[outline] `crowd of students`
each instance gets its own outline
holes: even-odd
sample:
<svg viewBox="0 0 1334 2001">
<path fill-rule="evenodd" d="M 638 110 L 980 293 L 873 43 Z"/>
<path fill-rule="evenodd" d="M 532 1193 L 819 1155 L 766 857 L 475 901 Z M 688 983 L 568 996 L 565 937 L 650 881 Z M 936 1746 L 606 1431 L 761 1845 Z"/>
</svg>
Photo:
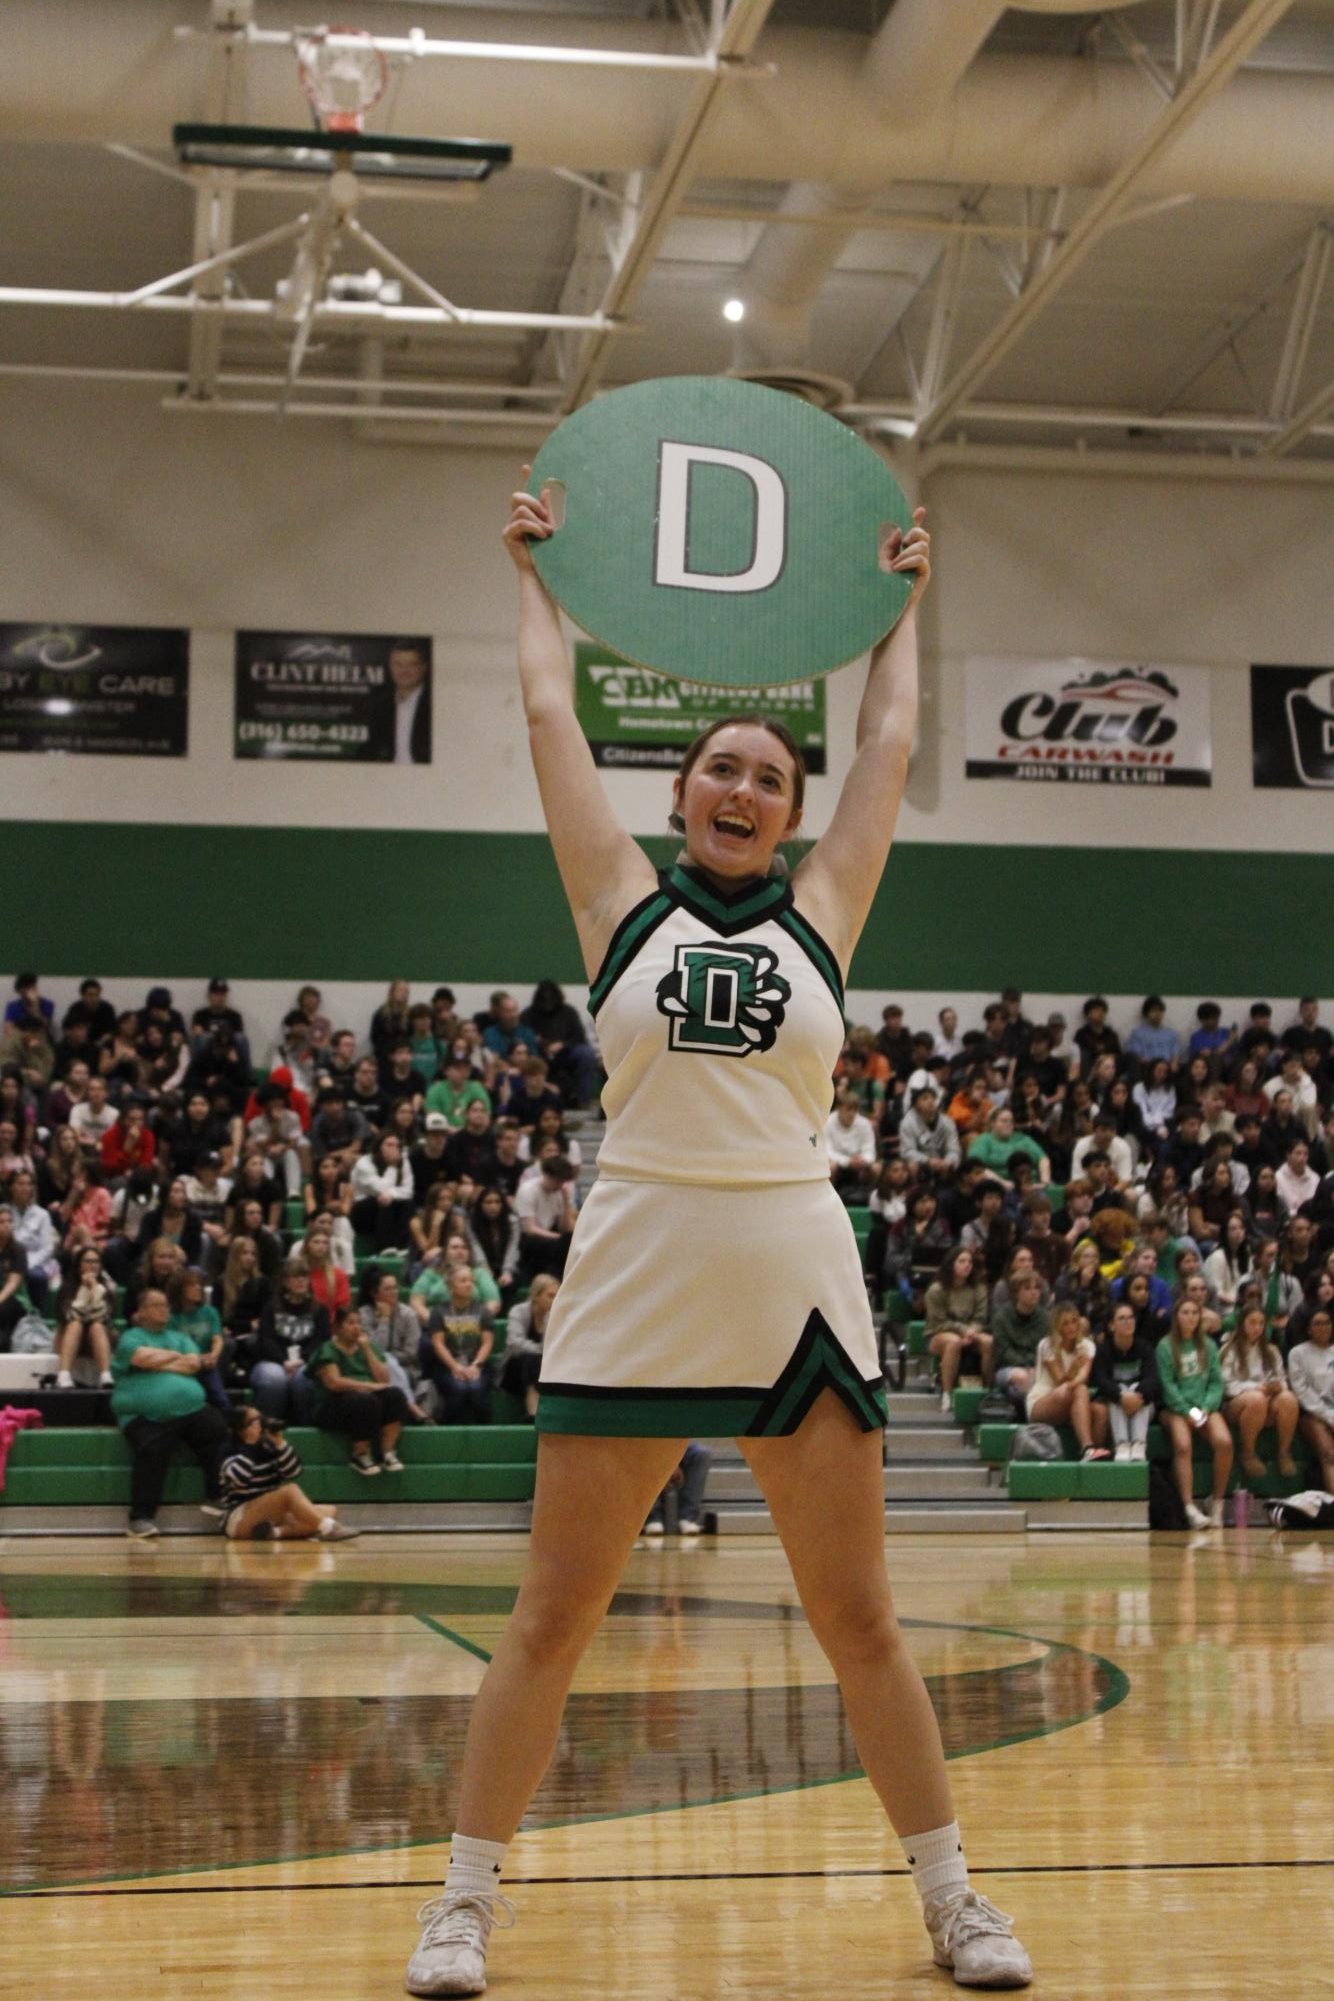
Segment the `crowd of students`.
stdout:
<svg viewBox="0 0 1334 2001">
<path fill-rule="evenodd" d="M 362 1033 L 329 1022 L 317 987 L 301 987 L 263 1066 L 221 977 L 187 1022 L 164 987 L 119 1012 L 91 978 L 59 1022 L 35 975 L 21 975 L 0 1027 L 0 1346 L 55 1344 L 61 1388 L 92 1367 L 124 1427 L 184 1423 L 209 1444 L 216 1486 L 238 1396 L 263 1426 L 313 1422 L 348 1436 L 352 1464 L 368 1477 L 394 1471 L 403 1423 L 487 1421 L 497 1317 L 508 1319 L 501 1383 L 534 1414 L 543 1334 L 576 1220 L 581 1152 L 565 1114 L 596 1102 L 599 1063 L 582 1018 L 554 982 L 540 981 L 527 1008 L 500 991 L 480 1017 L 461 1016 L 447 986 L 418 1002 L 396 981 Z M 1087 1454 L 1141 1457 L 1151 1415 L 1169 1430 L 1185 1501 L 1194 1432 L 1209 1441 L 1221 1498 L 1235 1448 L 1252 1475 L 1265 1430 L 1285 1470 L 1299 1426 L 1334 1489 L 1334 1059 L 1314 997 L 1281 1029 L 1261 1002 L 1239 1028 L 1206 1001 L 1183 1039 L 1151 995 L 1123 1045 L 1101 996 L 1088 999 L 1072 1038 L 1062 1015 L 1031 1023 L 1009 989 L 967 1034 L 947 1007 L 932 1030 L 912 1030 L 898 1005 L 885 1008 L 880 1029 L 851 1028 L 836 1071 L 825 1137 L 833 1180 L 849 1204 L 870 1204 L 867 1283 L 889 1319 L 920 1315 L 946 1403 L 968 1363 L 1031 1420 L 1069 1426 Z M 140 1466 L 139 1519 L 152 1519 L 170 1444 Z"/>
<path fill-rule="evenodd" d="M 348 1436 L 352 1467 L 369 1478 L 402 1470 L 394 1447 L 403 1423 L 486 1421 L 496 1317 L 507 1314 L 512 1329 L 500 1379 L 533 1413 L 541 1340 L 575 1223 L 581 1153 L 564 1115 L 596 1098 L 598 1063 L 580 1016 L 553 982 L 540 982 L 527 1008 L 500 991 L 480 1018 L 460 1017 L 449 988 L 414 1006 L 406 983 L 394 982 L 363 1035 L 330 1024 L 315 986 L 302 987 L 262 1070 L 222 977 L 187 1024 L 166 988 L 151 988 L 140 1009 L 118 1013 L 91 978 L 59 1022 L 35 975 L 20 975 L 0 1029 L 0 1348 L 56 1349 L 59 1389 L 89 1375 L 105 1389 L 135 1454 L 134 1522 L 152 1524 L 174 1443 L 185 1441 L 204 1465 L 211 1507 L 219 1494 L 237 1398 L 259 1415 L 261 1459 L 269 1424 L 311 1423 Z"/>
<path fill-rule="evenodd" d="M 983 1030 L 959 1037 L 956 1012 L 942 1009 L 936 1031 L 913 1032 L 891 1005 L 879 1031 L 853 1029 L 840 1059 L 826 1138 L 832 1178 L 849 1204 L 870 1203 L 866 1280 L 888 1320 L 920 1316 L 946 1408 L 966 1362 L 1026 1420 L 1071 1428 L 1085 1457 L 1142 1458 L 1152 1417 L 1168 1431 L 1180 1495 L 1192 1526 L 1219 1522 L 1235 1449 L 1248 1478 L 1263 1474 L 1259 1436 L 1271 1431 L 1279 1471 L 1295 1475 L 1292 1446 L 1300 1426 L 1329 1489 L 1334 1490 L 1334 1066 L 1317 999 L 1303 998 L 1293 1022 L 1276 1032 L 1269 1006 L 1257 1002 L 1244 1029 L 1223 1027 L 1218 1006 L 1203 1002 L 1187 1041 L 1167 1024 L 1163 999 L 1149 995 L 1123 1047 L 1102 997 L 1089 998 L 1072 1042 L 1062 1015 L 1031 1023 L 1015 989 L 985 1009 Z M 1194 1436 L 1205 1439 L 1213 1458 L 1213 1504 L 1207 1516 L 1193 1504 Z"/>
</svg>

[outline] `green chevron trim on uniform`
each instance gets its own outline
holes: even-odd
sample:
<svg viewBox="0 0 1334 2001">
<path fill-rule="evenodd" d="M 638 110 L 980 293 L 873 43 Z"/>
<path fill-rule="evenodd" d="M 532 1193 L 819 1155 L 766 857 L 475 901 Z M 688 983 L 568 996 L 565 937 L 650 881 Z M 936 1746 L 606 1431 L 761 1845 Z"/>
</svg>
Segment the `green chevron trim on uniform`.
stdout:
<svg viewBox="0 0 1334 2001">
<path fill-rule="evenodd" d="M 831 1387 L 864 1430 L 885 1426 L 888 1414 L 883 1380 L 863 1381 L 824 1316 L 816 1309 L 810 1313 L 792 1355 L 752 1424 L 750 1435 L 786 1435 L 796 1429 L 823 1388 Z"/>
<path fill-rule="evenodd" d="M 728 899 L 719 894 L 697 872 L 675 865 L 667 872 L 667 885 L 694 913 L 715 924 L 736 929 L 758 922 L 790 900 L 790 886 L 786 878 L 762 880 L 751 892 Z"/>
<path fill-rule="evenodd" d="M 776 916 L 775 922 L 793 937 L 827 983 L 842 1013 L 845 1008 L 845 993 L 840 969 L 830 950 L 820 936 L 795 907 L 790 906 Z"/>
<path fill-rule="evenodd" d="M 641 1437 L 736 1437 L 748 1434 L 767 1393 L 731 1391 L 717 1395 L 704 1392 L 596 1392 L 544 1387 L 540 1393 L 535 1421 L 536 1430 L 566 1434 Z"/>
<path fill-rule="evenodd" d="M 596 1015 L 616 982 L 646 939 L 675 907 L 673 899 L 661 890 L 634 906 L 618 926 L 609 944 L 601 966 L 589 993 L 589 1012 Z"/>
</svg>

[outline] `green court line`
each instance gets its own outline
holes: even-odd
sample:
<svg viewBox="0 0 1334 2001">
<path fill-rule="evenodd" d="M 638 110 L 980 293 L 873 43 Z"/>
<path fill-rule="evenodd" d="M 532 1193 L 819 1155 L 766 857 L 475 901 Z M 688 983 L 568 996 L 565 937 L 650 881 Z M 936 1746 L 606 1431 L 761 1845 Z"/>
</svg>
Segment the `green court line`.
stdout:
<svg viewBox="0 0 1334 2001">
<path fill-rule="evenodd" d="M 422 1613 L 413 1614 L 416 1620 L 485 1664 L 489 1664 L 491 1655 L 458 1632 L 446 1626 L 429 1615 Z"/>
</svg>

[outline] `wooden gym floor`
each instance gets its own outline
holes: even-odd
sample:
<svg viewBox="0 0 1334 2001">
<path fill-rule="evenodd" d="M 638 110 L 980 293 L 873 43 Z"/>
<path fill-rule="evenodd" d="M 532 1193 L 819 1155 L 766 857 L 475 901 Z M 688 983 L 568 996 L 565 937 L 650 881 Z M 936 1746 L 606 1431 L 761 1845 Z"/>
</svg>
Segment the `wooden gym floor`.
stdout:
<svg viewBox="0 0 1334 2001">
<path fill-rule="evenodd" d="M 6 1996 L 370 2001 L 399 1994 L 417 1906 L 439 1886 L 468 1700 L 513 1594 L 522 1539 L 394 1536 L 334 1548 L 0 1541 L 0 1990 Z M 1128 1534 L 894 1538 L 887 1546 L 900 1611 L 937 1700 L 973 1873 L 980 1887 L 1020 1920 L 1041 2001 L 1203 1996 L 1239 2001 L 1334 1992 L 1334 1540 L 1251 1531 L 1190 1538 Z M 637 1549 L 605 1629 L 583 1667 L 556 1762 L 511 1857 L 518 1926 L 493 1942 L 491 1989 L 498 2001 L 884 2000 L 957 1991 L 931 1963 L 900 1853 L 857 1766 L 827 1669 L 803 1626 L 777 1543 L 747 1540 Z"/>
</svg>

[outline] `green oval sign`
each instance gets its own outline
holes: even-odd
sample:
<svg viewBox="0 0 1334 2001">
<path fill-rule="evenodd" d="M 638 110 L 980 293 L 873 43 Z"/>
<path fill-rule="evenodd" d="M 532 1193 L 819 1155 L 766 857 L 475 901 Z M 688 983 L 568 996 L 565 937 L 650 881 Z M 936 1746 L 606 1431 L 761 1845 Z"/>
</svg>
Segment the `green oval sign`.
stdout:
<svg viewBox="0 0 1334 2001">
<path fill-rule="evenodd" d="M 564 488 L 564 524 L 533 552 L 542 580 L 576 625 L 636 663 L 689 682 L 762 688 L 824 675 L 860 656 L 891 627 L 905 606 L 913 580 L 880 569 L 877 544 L 886 523 L 910 528 L 912 515 L 897 483 L 879 456 L 839 422 L 786 393 L 725 377 L 661 378 L 616 390 L 575 412 L 545 441 L 531 470 L 530 491 L 555 481 Z"/>
</svg>

